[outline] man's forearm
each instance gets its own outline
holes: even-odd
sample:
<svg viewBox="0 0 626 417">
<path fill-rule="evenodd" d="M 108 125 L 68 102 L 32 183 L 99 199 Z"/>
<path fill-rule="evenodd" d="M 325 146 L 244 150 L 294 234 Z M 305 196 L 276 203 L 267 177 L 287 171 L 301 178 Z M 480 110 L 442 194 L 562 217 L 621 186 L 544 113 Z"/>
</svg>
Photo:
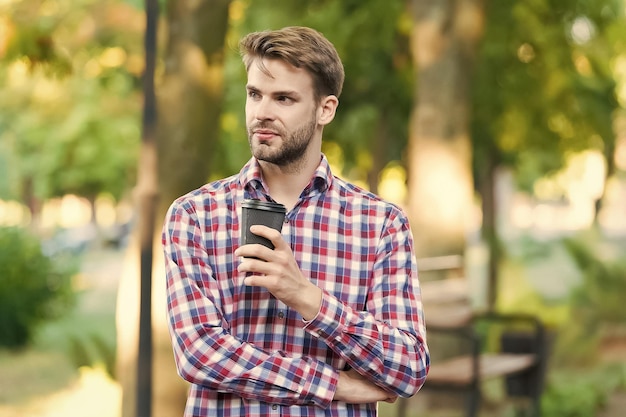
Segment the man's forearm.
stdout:
<svg viewBox="0 0 626 417">
<path fill-rule="evenodd" d="M 349 366 L 363 375 L 367 375 L 370 381 L 376 381 L 376 385 L 383 387 L 400 396 L 407 397 L 416 393 L 424 382 L 428 364 L 428 352 L 424 341 L 418 335 L 413 335 L 376 320 L 371 313 L 355 311 L 331 295 L 327 294 L 323 297 L 320 313 L 312 320 L 305 324 L 305 330 L 323 341 L 338 355 L 344 358 Z"/>
<path fill-rule="evenodd" d="M 348 371 L 340 371 L 337 386 L 333 400 L 356 404 L 377 402 L 378 401 L 393 402 L 397 399 L 397 395 L 385 391 L 360 375 L 354 370 Z"/>
</svg>

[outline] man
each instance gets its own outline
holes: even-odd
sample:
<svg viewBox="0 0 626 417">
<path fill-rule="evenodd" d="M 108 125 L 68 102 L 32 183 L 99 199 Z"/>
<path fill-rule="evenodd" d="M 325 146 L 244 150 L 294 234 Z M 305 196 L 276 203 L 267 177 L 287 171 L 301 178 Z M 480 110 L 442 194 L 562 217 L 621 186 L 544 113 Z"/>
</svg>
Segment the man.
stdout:
<svg viewBox="0 0 626 417">
<path fill-rule="evenodd" d="M 425 381 L 429 360 L 412 238 L 407 218 L 399 208 L 332 175 L 321 147 L 323 127 L 333 120 L 344 80 L 343 66 L 333 45 L 317 31 L 302 27 L 289 27 L 281 30 L 252 33 L 241 39 L 240 48 L 248 76 L 246 109 L 246 121 L 252 157 L 238 174 L 206 185 L 174 201 L 167 215 L 163 235 L 167 275 L 168 315 L 175 358 L 180 375 L 192 384 L 184 416 L 376 416 L 377 402 L 415 395 Z M 273 242 L 274 250 L 256 244 L 240 245 L 241 204 L 245 198 L 279 202 L 286 206 L 287 213 L 282 233 L 264 226 L 252 226 L 250 231 Z"/>
</svg>

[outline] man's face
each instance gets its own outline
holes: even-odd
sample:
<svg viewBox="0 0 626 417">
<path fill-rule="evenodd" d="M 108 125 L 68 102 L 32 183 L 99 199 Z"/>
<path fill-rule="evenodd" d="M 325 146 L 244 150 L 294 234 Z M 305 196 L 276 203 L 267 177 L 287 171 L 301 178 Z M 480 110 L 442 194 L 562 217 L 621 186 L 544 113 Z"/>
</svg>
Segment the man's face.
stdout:
<svg viewBox="0 0 626 417">
<path fill-rule="evenodd" d="M 322 133 L 317 128 L 317 108 L 314 96 L 312 77 L 303 69 L 296 68 L 280 60 L 264 60 L 264 64 L 270 75 L 260 69 L 257 62 L 253 62 L 248 71 L 247 98 L 246 103 L 246 122 L 249 141 L 252 153 L 257 159 L 281 166 L 291 165 L 305 157 L 305 152 L 314 137 Z"/>
</svg>

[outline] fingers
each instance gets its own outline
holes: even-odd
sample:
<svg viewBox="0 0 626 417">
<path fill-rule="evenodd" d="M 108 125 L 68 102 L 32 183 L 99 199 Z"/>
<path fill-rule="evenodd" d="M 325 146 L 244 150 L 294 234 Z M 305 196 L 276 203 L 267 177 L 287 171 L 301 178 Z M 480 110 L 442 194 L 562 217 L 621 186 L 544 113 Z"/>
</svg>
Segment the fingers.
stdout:
<svg viewBox="0 0 626 417">
<path fill-rule="evenodd" d="M 237 256 L 247 258 L 258 258 L 267 261 L 271 260 L 273 255 L 278 251 L 281 251 L 288 247 L 285 241 L 283 240 L 280 232 L 267 226 L 259 225 L 254 225 L 249 228 L 252 233 L 270 240 L 274 246 L 274 250 L 265 247 L 265 246 L 258 244 L 252 244 L 244 245 L 236 249 L 234 253 Z"/>
<path fill-rule="evenodd" d="M 245 261 L 249 259 L 257 259 L 263 261 L 268 261 L 271 257 L 274 252 L 273 250 L 264 246 L 260 244 L 248 244 L 236 249 L 234 253 L 236 257 L 241 257 L 244 259 L 241 261 Z"/>
<path fill-rule="evenodd" d="M 235 256 L 242 257 L 241 262 L 237 268 L 240 273 L 250 273 L 265 276 L 271 276 L 279 274 L 278 266 L 282 264 L 281 260 L 285 256 L 278 251 L 284 251 L 287 245 L 283 240 L 281 234 L 277 230 L 261 225 L 253 225 L 250 229 L 251 232 L 267 239 L 271 241 L 275 248 L 271 249 L 260 244 L 250 244 L 244 245 L 238 248 L 234 251 Z M 261 281 L 255 278 L 247 277 L 246 284 L 251 285 L 267 285 L 269 280 L 265 279 Z"/>
<path fill-rule="evenodd" d="M 249 257 L 243 258 L 237 268 L 238 272 L 243 273 L 251 273 L 259 275 L 269 276 L 273 276 L 278 274 L 278 272 L 275 265 L 271 264 L 261 257 L 262 256 L 255 256 L 255 258 Z"/>
<path fill-rule="evenodd" d="M 277 248 L 283 244 L 286 244 L 282 238 L 281 232 L 275 229 L 262 225 L 253 225 L 249 228 L 252 233 L 265 238 L 271 241 L 275 248 Z"/>
</svg>

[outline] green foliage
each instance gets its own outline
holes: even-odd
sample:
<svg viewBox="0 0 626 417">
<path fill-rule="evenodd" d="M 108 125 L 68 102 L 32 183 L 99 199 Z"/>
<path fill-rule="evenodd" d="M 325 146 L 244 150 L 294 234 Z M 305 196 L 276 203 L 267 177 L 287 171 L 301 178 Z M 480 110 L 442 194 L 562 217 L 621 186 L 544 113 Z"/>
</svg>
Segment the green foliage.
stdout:
<svg viewBox="0 0 626 417">
<path fill-rule="evenodd" d="M 105 191 L 119 198 L 134 182 L 140 133 L 140 78 L 143 61 L 143 3 L 133 0 L 119 0 L 104 3 L 93 0 L 44 2 L 29 0 L 0 5 L 7 31 L 6 48 L 0 48 L 0 79 L 4 87 L 0 93 L 0 198 L 28 199 L 25 189 L 42 199 L 61 194 L 74 193 L 89 197 Z M 490 161 L 515 167 L 521 184 L 529 189 L 537 177 L 560 167 L 567 151 L 603 146 L 608 155 L 613 145 L 611 116 L 617 106 L 611 62 L 624 45 L 623 13 L 617 0 L 537 0 L 517 3 L 495 2 L 486 8 L 485 38 L 476 60 L 476 72 L 473 78 L 472 127 L 476 177 L 479 181 Z M 344 159 L 344 174 L 367 172 L 374 168 L 373 157 L 383 164 L 391 160 L 403 160 L 415 83 L 409 44 L 412 21 L 404 1 L 381 2 L 374 0 L 343 1 L 239 0 L 233 2 L 226 52 L 226 96 L 221 126 L 222 138 L 211 160 L 215 177 L 235 172 L 249 156 L 243 113 L 245 75 L 237 51 L 237 41 L 244 32 L 297 24 L 309 25 L 323 32 L 335 43 L 344 61 L 347 77 L 336 120 L 325 130 L 325 141 L 340 145 Z M 574 27 L 589 26 L 591 37 L 575 36 Z"/>
<path fill-rule="evenodd" d="M 38 325 L 45 321 L 57 318 L 66 312 L 74 304 L 74 295 L 71 285 L 71 278 L 76 268 L 70 259 L 61 258 L 51 259 L 43 254 L 38 240 L 22 229 L 14 228 L 0 228 L 0 345 L 12 348 L 22 347 L 29 342 Z"/>
<path fill-rule="evenodd" d="M 344 62 L 346 78 L 338 116 L 325 132 L 327 140 L 340 144 L 345 154 L 346 170 L 354 166 L 364 171 L 369 170 L 368 161 L 359 158 L 363 153 L 382 158 L 385 162 L 402 159 L 402 153 L 407 143 L 410 111 L 412 106 L 414 75 L 409 45 L 410 27 L 410 18 L 403 2 L 370 1 L 314 2 L 306 23 L 318 28 L 333 40 Z M 383 141 L 384 147 L 377 146 L 377 141 Z"/>
<path fill-rule="evenodd" d="M 579 378 L 566 384 L 554 385 L 549 385 L 547 388 L 543 398 L 542 405 L 544 415 L 550 417 L 583 417 L 594 416 L 605 402 L 607 393 L 598 385 L 594 381 L 590 381 L 584 378 Z"/>
<path fill-rule="evenodd" d="M 583 280 L 582 285 L 575 289 L 572 295 L 572 302 L 573 306 L 590 326 L 597 329 L 600 323 L 619 324 L 626 324 L 626 309 L 624 309 L 624 294 L 626 294 L 626 262 L 622 256 L 616 260 L 606 259 L 595 253 L 584 241 L 573 238 L 564 239 L 564 244 L 580 269 L 583 273 Z"/>
<path fill-rule="evenodd" d="M 586 241 L 590 237 L 587 235 L 564 239 L 564 246 L 582 273 L 582 279 L 581 284 L 572 290 L 569 302 L 570 308 L 569 319 L 560 330 L 558 342 L 555 348 L 555 362 L 562 364 L 579 364 L 592 365 L 598 362 L 598 354 L 603 337 L 607 337 L 612 328 L 623 328 L 626 324 L 626 313 L 623 296 L 626 292 L 626 264 L 622 255 L 612 259 L 604 257 L 595 253 Z"/>
<path fill-rule="evenodd" d="M 87 366 L 92 367 L 99 364 L 103 366 L 106 371 L 111 378 L 115 379 L 116 359 L 116 349 L 115 344 L 109 344 L 103 336 L 94 333 L 90 335 L 72 336 L 69 339 L 69 355 L 75 367 L 79 368 L 83 366 Z"/>
<path fill-rule="evenodd" d="M 6 181 L 0 181 L 0 198 L 27 201 L 33 198 L 43 199 L 71 193 L 91 198 L 105 192 L 119 199 L 134 182 L 140 136 L 140 74 L 143 58 L 141 12 L 121 1 L 103 3 L 91 0 L 46 2 L 42 5 L 35 0 L 11 2 L 0 7 L 7 28 L 6 53 L 0 47 L 0 81 L 3 85 L 0 96 L 0 159 L 8 162 L 0 166 L 0 176 Z"/>
<path fill-rule="evenodd" d="M 487 8 L 486 31 L 477 62 L 474 85 L 472 135 L 474 143 L 474 158 L 475 176 L 480 182 L 490 164 L 512 166 L 517 170 L 519 184 L 529 191 L 537 178 L 562 167 L 568 153 L 585 149 L 603 149 L 609 158 L 615 139 L 611 128 L 614 112 L 619 107 L 616 97 L 616 82 L 609 66 L 612 59 L 619 53 L 616 28 L 623 26 L 623 14 L 618 3 L 612 0 L 590 2 L 578 0 L 537 0 L 529 2 L 518 2 L 513 6 L 505 2 L 495 2 Z"/>
<path fill-rule="evenodd" d="M 38 104 L 32 104 L 31 111 L 24 111 L 19 107 L 12 107 L 8 99 L 10 90 L 0 95 L 0 104 L 6 111 L 4 119 L 5 130 L 2 135 L 5 139 L 14 163 L 8 165 L 9 176 L 14 178 L 12 192 L 3 197 L 20 197 L 24 182 L 30 179 L 34 182 L 34 195 L 43 199 L 73 193 L 87 197 L 93 197 L 105 191 L 119 199 L 134 177 L 139 134 L 137 113 L 122 101 L 126 86 L 118 86 L 119 96 L 104 94 L 99 80 L 80 80 L 64 79 L 56 82 L 59 93 L 63 90 L 71 93 L 68 97 Z M 43 80 L 33 74 L 33 78 Z"/>
<path fill-rule="evenodd" d="M 565 371 L 551 378 L 542 397 L 542 414 L 546 417 L 583 417 L 596 416 L 606 404 L 609 395 L 615 390 L 622 389 L 626 386 L 626 368 L 622 365 L 599 369 L 592 371 L 585 371 L 584 376 L 578 371 Z"/>
</svg>

